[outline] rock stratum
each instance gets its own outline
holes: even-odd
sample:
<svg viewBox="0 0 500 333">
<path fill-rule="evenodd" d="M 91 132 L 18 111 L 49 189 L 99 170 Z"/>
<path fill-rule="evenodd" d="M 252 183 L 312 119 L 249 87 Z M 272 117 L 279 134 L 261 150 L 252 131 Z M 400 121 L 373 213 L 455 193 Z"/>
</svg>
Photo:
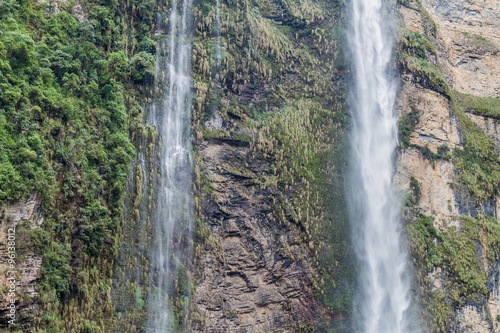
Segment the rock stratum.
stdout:
<svg viewBox="0 0 500 333">
<path fill-rule="evenodd" d="M 500 58 L 498 33 L 500 29 L 499 1 L 411 1 L 402 3 L 399 8 L 403 26 L 399 45 L 400 65 L 402 69 L 401 86 L 396 107 L 400 115 L 400 138 L 405 136 L 397 155 L 397 169 L 394 181 L 395 190 L 408 194 L 404 210 L 412 259 L 416 274 L 415 289 L 421 309 L 421 320 L 431 332 L 499 332 L 498 240 L 497 219 L 499 215 L 497 170 L 498 166 L 499 139 L 496 130 L 500 108 L 499 65 Z"/>
</svg>

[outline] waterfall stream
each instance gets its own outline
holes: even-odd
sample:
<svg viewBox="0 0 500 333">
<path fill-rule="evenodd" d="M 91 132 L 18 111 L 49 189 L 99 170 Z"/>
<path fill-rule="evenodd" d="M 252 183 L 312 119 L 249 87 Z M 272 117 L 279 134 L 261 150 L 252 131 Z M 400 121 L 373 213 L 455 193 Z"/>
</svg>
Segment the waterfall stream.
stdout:
<svg viewBox="0 0 500 333">
<path fill-rule="evenodd" d="M 190 132 L 191 120 L 191 84 L 190 73 L 191 43 L 190 38 L 191 0 L 184 0 L 179 3 L 173 0 L 170 14 L 168 18 L 160 16 L 157 33 L 157 57 L 155 87 L 155 100 L 149 107 L 149 123 L 158 130 L 160 138 L 157 169 L 158 181 L 156 208 L 153 213 L 155 245 L 151 258 L 152 272 L 151 290 L 148 302 L 148 332 L 176 332 L 176 327 L 172 304 L 173 296 L 189 298 L 189 290 L 180 290 L 187 277 L 185 265 L 190 254 L 191 238 L 194 212 L 192 194 L 193 162 L 191 154 Z"/>
<path fill-rule="evenodd" d="M 360 291 L 356 301 L 355 328 L 357 332 L 392 333 L 405 332 L 409 330 L 405 312 L 410 304 L 408 280 L 406 276 L 407 264 L 407 251 L 401 238 L 400 213 L 399 203 L 393 192 L 392 183 L 394 172 L 394 159 L 397 140 L 397 117 L 394 106 L 398 84 L 390 70 L 392 50 L 394 39 L 387 18 L 384 14 L 384 7 L 388 2 L 381 0 L 352 0 L 352 24 L 349 36 L 349 45 L 352 56 L 355 84 L 352 96 L 352 104 L 353 126 L 351 134 L 352 146 L 352 173 L 349 181 L 351 221 L 353 230 L 353 240 L 359 260 L 359 283 Z"/>
</svg>

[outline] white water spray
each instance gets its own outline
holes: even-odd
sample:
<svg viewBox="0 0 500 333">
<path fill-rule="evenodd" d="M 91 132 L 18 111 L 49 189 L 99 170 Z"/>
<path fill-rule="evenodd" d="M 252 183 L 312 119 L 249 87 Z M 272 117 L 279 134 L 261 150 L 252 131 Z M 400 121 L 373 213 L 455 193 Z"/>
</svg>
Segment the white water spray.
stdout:
<svg viewBox="0 0 500 333">
<path fill-rule="evenodd" d="M 356 85 L 352 101 L 353 124 L 352 135 L 352 157 L 353 171 L 350 181 L 350 205 L 353 234 L 353 240 L 359 260 L 359 290 L 357 311 L 354 322 L 356 331 L 375 333 L 399 333 L 408 331 L 409 324 L 404 315 L 410 304 L 408 280 L 406 276 L 407 264 L 407 251 L 401 239 L 400 224 L 400 208 L 392 187 L 394 155 L 397 142 L 397 117 L 394 107 L 397 88 L 397 83 L 391 74 L 390 68 L 392 49 L 394 40 L 387 19 L 383 14 L 383 0 L 352 0 L 352 24 L 349 41 L 353 61 Z"/>
<path fill-rule="evenodd" d="M 160 135 L 157 196 L 156 211 L 153 215 L 156 248 L 152 255 L 152 283 L 148 304 L 148 316 L 147 331 L 156 333 L 177 331 L 171 307 L 171 297 L 179 286 L 186 283 L 179 274 L 190 253 L 191 233 L 194 213 L 192 195 L 193 163 L 191 155 L 190 131 L 191 121 L 191 87 L 190 72 L 191 44 L 189 36 L 192 0 L 185 0 L 181 3 L 173 0 L 168 21 L 168 36 L 163 35 L 165 28 L 161 22 L 166 18 L 159 16 L 157 55 L 157 64 L 155 84 L 155 101 L 150 107 L 150 124 L 156 127 Z"/>
</svg>

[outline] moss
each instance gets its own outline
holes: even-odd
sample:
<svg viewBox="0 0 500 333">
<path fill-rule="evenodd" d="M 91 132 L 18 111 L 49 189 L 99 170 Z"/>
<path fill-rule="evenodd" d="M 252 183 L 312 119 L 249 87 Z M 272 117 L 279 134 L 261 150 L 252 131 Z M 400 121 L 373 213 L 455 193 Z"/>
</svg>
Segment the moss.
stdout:
<svg viewBox="0 0 500 333">
<path fill-rule="evenodd" d="M 490 246 L 482 243 L 480 230 L 484 230 L 484 225 L 493 223 L 497 229 L 499 224 L 493 219 L 462 217 L 462 230 L 457 230 L 451 226 L 442 231 L 435 228 L 433 218 L 420 214 L 417 220 L 407 227 L 412 258 L 419 268 L 418 278 L 424 289 L 424 293 L 421 300 L 427 311 L 426 315 L 431 324 L 432 331 L 444 332 L 450 322 L 453 309 L 462 306 L 469 300 L 479 300 L 487 295 L 486 279 L 487 274 L 482 264 L 477 248 L 477 244 L 481 244 L 484 249 Z M 431 292 L 431 282 L 429 276 L 437 267 L 441 268 L 442 272 L 446 279 L 442 290 Z M 498 252 L 498 241 L 494 246 Z"/>
<path fill-rule="evenodd" d="M 496 98 L 486 97 L 481 97 L 468 94 L 460 93 L 454 90 L 454 97 L 457 102 L 462 105 L 465 110 L 480 115 L 500 120 L 500 99 Z"/>
<path fill-rule="evenodd" d="M 406 148 L 410 146 L 410 134 L 414 131 L 420 120 L 420 112 L 416 107 L 412 107 L 410 112 L 406 114 L 399 118 L 398 129 L 398 137 L 399 143 L 401 147 Z"/>
<path fill-rule="evenodd" d="M 500 185 L 500 164 L 493 140 L 483 133 L 467 116 L 458 102 L 452 101 L 451 106 L 457 116 L 464 138 L 464 149 L 457 148 L 453 152 L 453 160 L 459 173 L 459 179 L 480 203 L 498 194 L 498 189 Z"/>
<path fill-rule="evenodd" d="M 421 58 L 410 55 L 404 51 L 401 51 L 399 59 L 399 65 L 401 68 L 410 72 L 414 75 L 415 80 L 423 85 L 444 95 L 451 99 L 452 95 L 452 92 L 446 80 L 440 70 L 426 60 Z"/>
</svg>

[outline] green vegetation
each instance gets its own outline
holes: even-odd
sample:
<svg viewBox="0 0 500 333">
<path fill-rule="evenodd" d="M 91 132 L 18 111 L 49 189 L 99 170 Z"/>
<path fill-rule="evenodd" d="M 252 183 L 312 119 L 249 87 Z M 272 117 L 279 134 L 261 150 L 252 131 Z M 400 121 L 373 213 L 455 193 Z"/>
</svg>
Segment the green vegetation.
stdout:
<svg viewBox="0 0 500 333">
<path fill-rule="evenodd" d="M 354 261 L 353 255 L 345 245 L 349 235 L 344 197 L 342 168 L 345 164 L 347 142 L 343 131 L 336 128 L 335 124 L 342 126 L 343 116 L 340 102 L 335 111 L 324 109 L 321 104 L 306 100 L 298 100 L 273 113 L 260 129 L 250 147 L 257 153 L 274 160 L 270 175 L 266 177 L 265 186 L 272 189 L 281 189 L 280 194 L 275 200 L 275 220 L 293 230 L 295 223 L 299 228 L 304 244 L 308 244 L 309 249 L 313 254 L 317 265 L 313 285 L 316 290 L 316 297 L 333 311 L 351 312 L 352 306 L 352 299 L 354 291 L 355 277 L 353 269 L 346 260 Z M 284 190 L 288 188 L 293 189 L 291 199 L 287 198 Z"/>
<path fill-rule="evenodd" d="M 482 216 L 477 218 L 461 217 L 461 227 L 458 231 L 454 226 L 443 226 L 438 231 L 432 217 L 420 214 L 417 220 L 408 226 L 408 231 L 412 256 L 419 269 L 418 277 L 419 283 L 426 288 L 421 300 L 427 311 L 425 319 L 430 320 L 432 332 L 444 332 L 451 319 L 452 312 L 456 307 L 464 305 L 466 301 L 479 301 L 487 296 L 486 278 L 488 267 L 499 259 L 500 243 L 500 226 L 496 220 Z M 432 281 L 429 274 L 437 268 L 441 268 L 439 275 L 446 276 L 443 286 L 438 290 L 431 292 Z M 477 244 L 481 245 L 484 254 L 481 258 L 477 251 Z"/>
<path fill-rule="evenodd" d="M 297 234 L 301 248 L 308 249 L 314 261 L 313 285 L 317 300 L 326 306 L 323 310 L 328 315 L 341 313 L 347 323 L 352 309 L 352 298 L 355 282 L 353 251 L 346 246 L 350 238 L 344 199 L 343 171 L 346 164 L 346 140 L 345 128 L 348 121 L 345 94 L 347 63 L 341 47 L 343 26 L 340 15 L 340 2 L 312 1 L 282 1 L 278 4 L 286 13 L 281 24 L 277 24 L 276 5 L 267 0 L 259 0 L 251 4 L 241 0 L 234 0 L 221 3 L 221 31 L 222 61 L 217 67 L 213 46 L 216 37 L 214 29 L 215 6 L 205 2 L 199 2 L 194 10 L 196 25 L 193 48 L 193 79 L 196 90 L 193 119 L 196 142 L 201 144 L 205 140 L 219 140 L 250 148 L 252 161 L 259 160 L 271 166 L 263 175 L 250 175 L 259 190 L 266 192 L 273 208 L 273 218 L 280 227 Z M 198 169 L 196 180 L 198 190 L 197 211 L 199 221 L 205 221 L 202 209 L 211 200 L 216 200 L 209 189 L 207 177 Z M 196 232 L 205 244 L 195 244 L 195 254 L 200 255 L 202 246 L 220 260 L 224 259 L 219 245 L 213 243 L 211 234 L 199 222 Z M 224 130 L 209 130 L 203 125 L 216 111 L 224 121 Z M 303 327 L 293 326 L 292 331 L 333 323 L 324 322 L 304 323 Z M 287 244 L 280 244 L 280 256 L 294 258 Z M 238 165 L 232 173 L 243 174 Z"/>
<path fill-rule="evenodd" d="M 485 98 L 454 92 L 454 99 L 451 103 L 452 108 L 457 116 L 464 138 L 464 149 L 455 149 L 453 153 L 453 159 L 459 172 L 459 179 L 476 199 L 479 203 L 490 199 L 498 194 L 498 189 L 500 185 L 500 161 L 496 150 L 494 141 L 479 128 L 471 120 L 464 111 L 464 107 L 468 110 L 486 116 L 494 118 L 497 117 L 498 111 L 497 106 L 500 105 L 495 99 L 489 98 Z"/>
<path fill-rule="evenodd" d="M 405 205 L 408 206 L 416 205 L 420 202 L 421 194 L 421 189 L 420 184 L 417 179 L 413 176 L 411 176 L 409 186 L 411 193 L 406 200 Z"/>
<path fill-rule="evenodd" d="M 453 156 L 449 153 L 450 151 L 449 147 L 445 144 L 438 146 L 437 153 L 435 153 L 430 149 L 428 145 L 423 146 L 415 145 L 410 145 L 420 151 L 420 154 L 421 152 L 423 158 L 426 159 L 432 163 L 432 167 L 435 168 L 435 162 L 440 159 L 450 160 Z"/>
<path fill-rule="evenodd" d="M 30 1 L 0 0 L 0 204 L 20 200 L 34 192 L 41 198 L 45 220 L 41 228 L 30 231 L 31 250 L 43 254 L 42 277 L 40 284 L 40 299 L 42 306 L 34 329 L 45 332 L 58 332 L 70 330 L 104 332 L 112 313 L 110 286 L 113 263 L 120 245 L 116 236 L 119 232 L 122 215 L 122 202 L 131 161 L 135 155 L 135 148 L 130 142 L 129 133 L 139 127 L 141 110 L 136 84 L 143 84 L 151 79 L 154 56 L 145 51 L 139 52 L 140 43 L 150 30 L 142 25 L 152 23 L 154 2 L 141 2 L 134 11 L 134 17 L 127 28 L 123 23 L 130 8 L 124 2 L 85 2 L 86 11 L 80 21 L 70 14 L 75 3 L 61 4 L 57 14 L 52 3 Z"/>
<path fill-rule="evenodd" d="M 402 70 L 412 73 L 415 81 L 450 98 L 452 94 L 450 87 L 439 69 L 428 61 L 429 54 L 436 56 L 436 51 L 434 45 L 427 37 L 433 35 L 429 32 L 426 32 L 426 37 L 417 32 L 414 32 L 408 29 L 404 29 L 400 34 L 398 44 L 397 55 L 398 53 L 398 67 Z M 421 13 L 424 20 L 427 14 L 424 8 L 419 4 Z M 434 32 L 436 28 L 434 23 L 433 28 Z"/>
<path fill-rule="evenodd" d="M 464 138 L 464 149 L 457 148 L 453 152 L 453 160 L 459 172 L 459 179 L 475 198 L 479 203 L 489 199 L 498 194 L 498 189 L 500 185 L 500 164 L 493 140 L 481 131 L 470 119 L 464 112 L 462 107 L 458 102 L 452 101 L 451 105 L 459 121 Z"/>
<path fill-rule="evenodd" d="M 472 112 L 476 114 L 500 120 L 500 98 L 482 97 L 476 96 L 468 94 L 465 94 L 454 91 L 454 97 L 457 102 L 461 104 L 465 111 Z"/>
<path fill-rule="evenodd" d="M 450 148 L 445 144 L 443 144 L 438 147 L 437 154 L 438 157 L 441 158 L 447 159 L 451 157 L 449 153 L 450 152 Z"/>
<path fill-rule="evenodd" d="M 410 134 L 414 131 L 420 120 L 420 112 L 416 107 L 412 107 L 410 112 L 400 117 L 398 125 L 398 137 L 399 143 L 402 148 L 406 148 L 410 146 Z"/>
<path fill-rule="evenodd" d="M 403 51 L 412 56 L 417 57 L 424 59 L 427 59 L 429 53 L 436 56 L 436 51 L 433 45 L 430 40 L 423 36 L 419 33 L 405 28 L 399 39 L 398 48 Z"/>
<path fill-rule="evenodd" d="M 403 69 L 413 74 L 416 81 L 427 87 L 440 93 L 449 98 L 452 96 L 452 92 L 446 80 L 440 70 L 425 59 L 410 55 L 404 51 L 401 51 L 398 65 Z"/>
<path fill-rule="evenodd" d="M 439 147 L 437 155 L 427 147 L 414 147 L 420 150 L 424 157 L 432 162 L 439 158 L 452 158 L 459 172 L 459 180 L 479 202 L 489 199 L 498 193 L 498 188 L 500 184 L 500 165 L 493 140 L 483 133 L 467 116 L 464 111 L 469 111 L 481 115 L 498 119 L 500 115 L 500 103 L 498 99 L 490 98 L 484 98 L 452 91 L 441 71 L 427 60 L 428 52 L 435 54 L 435 50 L 430 40 L 419 34 L 405 29 L 400 38 L 398 49 L 399 57 L 398 63 L 401 69 L 412 73 L 415 81 L 448 97 L 452 108 L 457 116 L 464 138 L 464 149 L 455 149 L 451 157 L 445 147 Z M 409 137 L 419 120 L 417 111 L 412 106 L 412 111 L 401 117 L 399 125 L 399 137 L 400 143 L 403 148 L 409 147 Z M 422 6 L 421 13 L 423 18 L 432 21 Z M 483 43 L 480 37 L 468 36 Z M 430 32 L 426 34 L 433 36 Z"/>
<path fill-rule="evenodd" d="M 417 149 L 422 154 L 423 158 L 428 159 L 432 164 L 434 168 L 435 164 L 435 161 L 439 159 L 451 159 L 450 151 L 449 147 L 445 144 L 439 146 L 436 154 L 427 146 L 421 146 L 414 144 L 410 144 L 410 136 L 414 131 L 420 120 L 420 112 L 415 106 L 411 106 L 411 111 L 401 116 L 399 120 L 398 127 L 398 137 L 400 148 L 406 149 L 411 147 Z"/>
<path fill-rule="evenodd" d="M 486 217 L 480 208 L 477 217 L 448 217 L 440 221 L 432 217 L 423 215 L 418 207 L 421 189 L 418 181 L 413 177 L 410 177 L 410 192 L 405 200 L 405 218 L 409 223 L 407 229 L 411 255 L 417 271 L 417 279 L 420 289 L 418 298 L 422 308 L 422 321 L 429 323 L 431 332 L 446 332 L 457 309 L 468 303 L 485 304 L 489 290 L 487 284 L 488 271 L 494 266 L 499 258 L 500 248 L 499 240 L 500 226 L 496 219 Z M 438 159 L 449 159 L 454 163 L 457 174 L 455 188 L 459 189 L 463 186 L 469 191 L 472 200 L 480 207 L 497 195 L 500 184 L 500 163 L 494 141 L 479 129 L 467 115 L 465 111 L 497 119 L 500 106 L 497 99 L 479 97 L 460 93 L 451 90 L 439 68 L 430 63 L 429 54 L 436 54 L 432 42 L 436 35 L 437 27 L 422 5 L 418 2 L 424 26 L 425 37 L 406 30 L 400 39 L 399 54 L 399 64 L 401 69 L 413 74 L 415 81 L 442 94 L 451 100 L 449 104 L 458 121 L 463 140 L 463 148 L 456 148 L 451 152 L 447 145 L 439 146 L 436 154 L 427 146 L 423 147 L 409 144 L 409 136 L 418 122 L 414 108 L 400 119 L 399 134 L 402 147 L 418 149 L 423 157 L 434 163 Z M 465 35 L 474 51 L 487 51 L 488 41 L 478 37 Z"/>
<path fill-rule="evenodd" d="M 464 36 L 465 36 L 471 50 L 469 51 L 477 52 L 481 54 L 488 53 L 496 54 L 500 51 L 498 47 L 489 40 L 481 36 L 476 35 L 472 35 L 466 32 L 463 32 Z"/>
<path fill-rule="evenodd" d="M 425 33 L 426 36 L 430 38 L 435 38 L 436 36 L 437 30 L 437 26 L 436 24 L 430 15 L 422 4 L 421 0 L 417 0 L 417 4 L 420 11 L 424 29 Z"/>
</svg>

